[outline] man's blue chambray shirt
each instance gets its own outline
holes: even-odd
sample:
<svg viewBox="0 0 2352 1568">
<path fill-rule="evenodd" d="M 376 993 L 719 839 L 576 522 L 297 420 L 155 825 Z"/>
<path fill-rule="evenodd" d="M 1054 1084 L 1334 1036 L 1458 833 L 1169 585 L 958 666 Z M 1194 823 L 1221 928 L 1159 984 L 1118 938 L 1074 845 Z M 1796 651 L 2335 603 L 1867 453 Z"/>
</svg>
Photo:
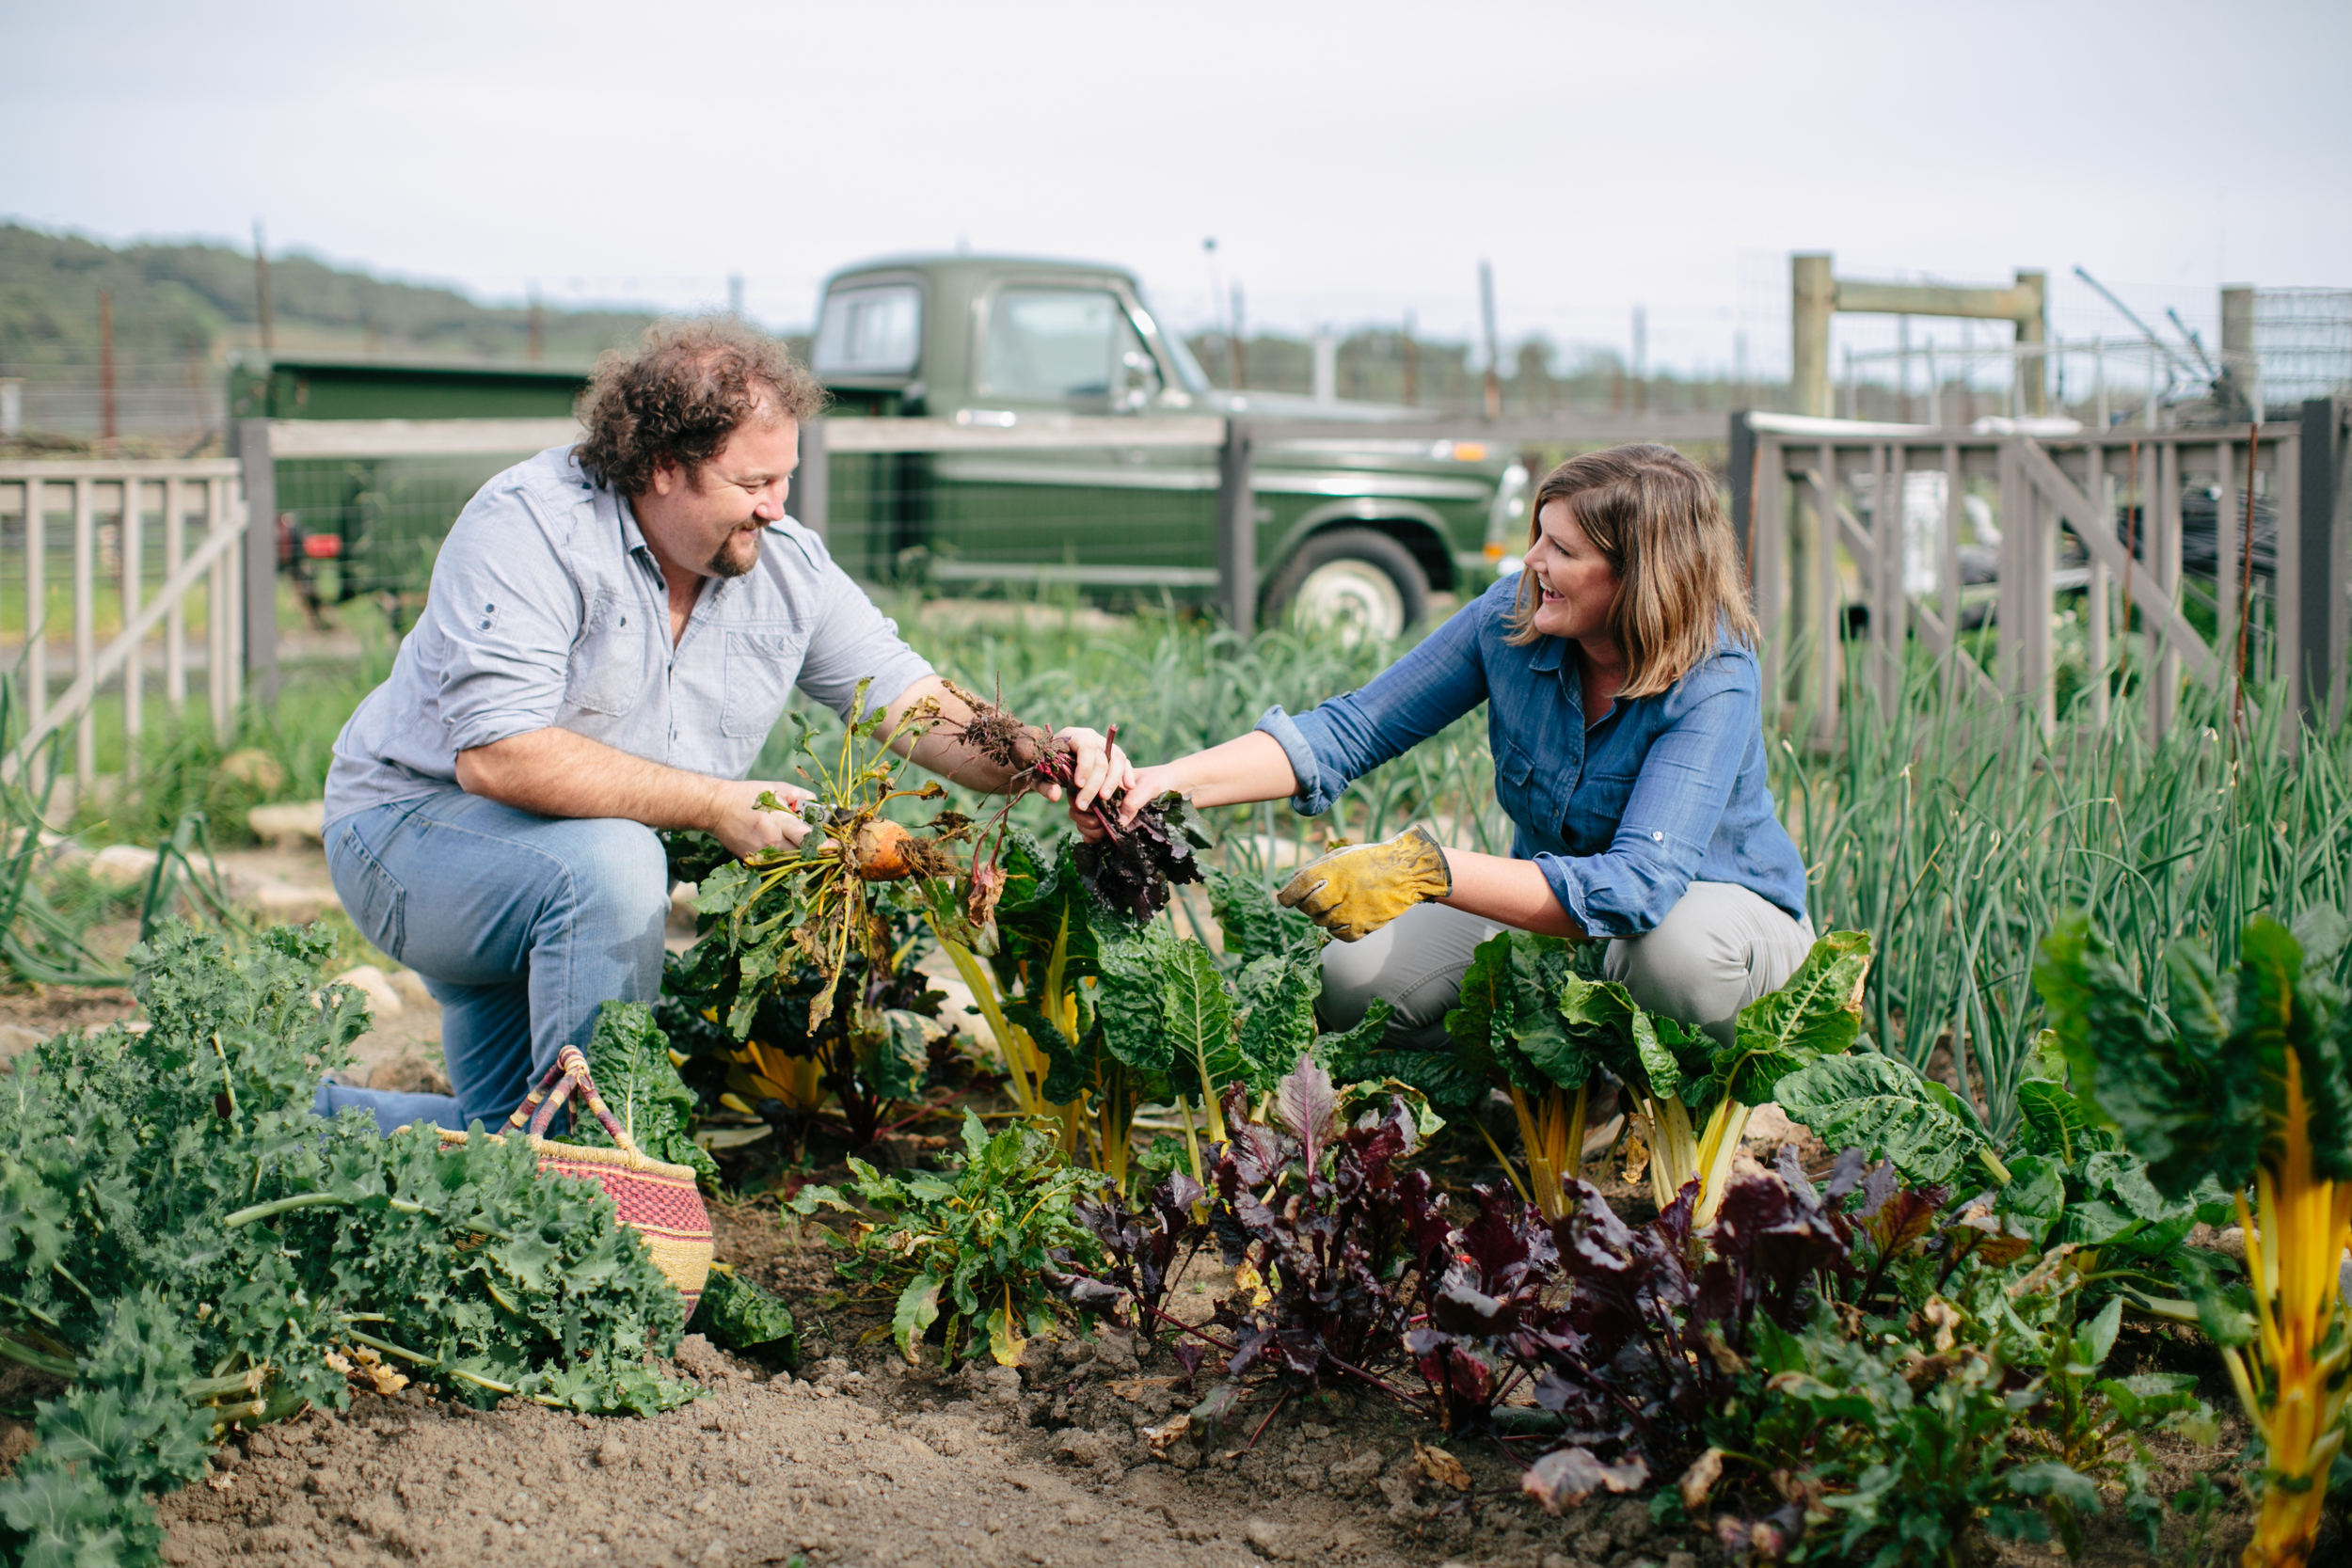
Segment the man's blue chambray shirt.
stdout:
<svg viewBox="0 0 2352 1568">
<path fill-rule="evenodd" d="M 861 680 L 871 678 L 867 705 L 891 702 L 931 670 L 830 557 L 819 538 L 789 518 L 768 529 L 756 566 L 742 578 L 708 579 L 675 648 L 663 579 L 625 498 L 589 481 L 565 447 L 548 451 L 491 479 L 460 514 L 436 561 L 425 611 L 401 645 L 389 678 L 363 701 L 338 738 L 326 790 L 329 821 L 369 806 L 454 788 L 456 753 L 522 733 L 560 726 L 647 760 L 725 779 L 745 777 L 795 686 L 845 716 Z"/>
<path fill-rule="evenodd" d="M 1295 717 L 1272 707 L 1257 725 L 1281 744 L 1301 784 L 1294 808 L 1308 816 L 1326 812 L 1347 784 L 1438 732 L 1485 700 L 1500 803 L 1516 826 L 1513 857 L 1535 861 L 1565 910 L 1593 937 L 1629 937 L 1656 928 L 1693 880 L 1741 884 L 1798 919 L 1806 913 L 1803 861 L 1772 812 L 1760 724 L 1760 673 L 1753 652 L 1728 641 L 1663 694 L 1615 702 L 1600 721 L 1586 725 L 1577 668 L 1562 638 L 1515 647 L 1506 641 L 1518 578 L 1507 576 L 1365 687 Z"/>
</svg>

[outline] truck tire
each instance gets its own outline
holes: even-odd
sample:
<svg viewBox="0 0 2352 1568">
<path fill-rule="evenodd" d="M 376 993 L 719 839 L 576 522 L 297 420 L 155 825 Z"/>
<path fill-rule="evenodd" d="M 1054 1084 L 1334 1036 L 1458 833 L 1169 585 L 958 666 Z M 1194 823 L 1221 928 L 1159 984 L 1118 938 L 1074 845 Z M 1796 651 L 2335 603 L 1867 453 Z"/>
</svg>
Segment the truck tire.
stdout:
<svg viewBox="0 0 2352 1568">
<path fill-rule="evenodd" d="M 1265 598 L 1267 623 L 1304 627 L 1354 626 L 1353 637 L 1372 636 L 1387 641 L 1421 621 L 1426 610 L 1430 584 L 1422 569 L 1404 545 L 1387 534 L 1366 528 L 1342 528 L 1313 534 L 1275 576 Z"/>
</svg>

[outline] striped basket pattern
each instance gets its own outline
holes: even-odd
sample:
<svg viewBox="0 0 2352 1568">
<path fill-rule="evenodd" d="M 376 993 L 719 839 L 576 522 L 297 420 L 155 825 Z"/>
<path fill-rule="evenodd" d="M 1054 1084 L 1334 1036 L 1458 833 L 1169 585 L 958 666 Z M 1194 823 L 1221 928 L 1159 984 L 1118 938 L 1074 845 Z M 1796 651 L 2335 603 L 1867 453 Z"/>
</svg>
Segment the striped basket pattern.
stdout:
<svg viewBox="0 0 2352 1568">
<path fill-rule="evenodd" d="M 541 1170 L 597 1181 L 614 1204 L 621 1223 L 641 1233 L 658 1267 L 679 1292 L 691 1317 L 702 1292 L 713 1257 L 713 1233 L 707 1211 L 690 1167 L 656 1161 L 643 1154 L 603 1101 L 591 1078 L 587 1062 L 576 1047 L 566 1046 L 535 1088 L 493 1138 L 526 1130 Z M 555 1115 L 576 1088 L 617 1146 L 610 1148 L 554 1142 L 546 1136 Z M 464 1144 L 469 1134 L 461 1131 L 441 1130 L 444 1144 Z"/>
</svg>

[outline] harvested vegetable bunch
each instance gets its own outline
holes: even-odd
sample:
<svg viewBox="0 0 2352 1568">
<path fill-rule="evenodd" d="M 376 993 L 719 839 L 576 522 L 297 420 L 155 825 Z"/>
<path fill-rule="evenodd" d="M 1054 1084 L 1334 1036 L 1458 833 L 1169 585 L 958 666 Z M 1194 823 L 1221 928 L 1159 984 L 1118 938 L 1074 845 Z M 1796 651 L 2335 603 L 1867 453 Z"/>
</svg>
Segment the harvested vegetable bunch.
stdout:
<svg viewBox="0 0 2352 1568">
<path fill-rule="evenodd" d="M 1150 919 L 1167 907 L 1170 885 L 1199 881 L 1202 873 L 1194 849 L 1206 846 L 1190 825 L 1183 799 L 1171 792 L 1147 805 L 1132 825 L 1121 824 L 1116 800 L 1099 800 L 1088 809 L 1097 833 L 1078 850 L 1081 872 L 1089 889 L 1104 903 L 1137 919 Z M 961 726 L 961 736 L 979 753 L 1013 774 L 1011 796 L 1050 784 L 1075 793 L 1074 752 L 1047 731 L 1024 723 L 1008 710 L 950 684 L 950 689 L 972 708 L 973 718 Z M 975 924 L 985 923 L 988 911 L 973 910 Z M 976 856 L 975 887 L 985 886 Z M 1108 738 L 1115 742 L 1118 726 L 1112 725 Z"/>
<path fill-rule="evenodd" d="M 2079 1101 L 2148 1161 L 2147 1176 L 2162 1195 L 2183 1198 L 2208 1177 L 2239 1195 L 2251 1185 L 2256 1203 L 2236 1202 L 2247 1243 L 2248 1291 L 2208 1290 L 2198 1305 L 2201 1323 L 2218 1343 L 2242 1405 L 2266 1447 L 2262 1511 L 2243 1560 L 2248 1568 L 2301 1568 L 2317 1537 L 2331 1468 L 2342 1448 L 2351 1351 L 2340 1294 L 2339 1262 L 2352 1235 L 2352 1006 L 2325 973 L 2345 940 L 2344 917 L 2319 909 L 2301 925 L 2300 938 L 2266 916 L 2247 926 L 2236 974 L 2218 976 L 2203 950 L 2184 942 L 2169 955 L 2169 1019 L 2159 1013 L 2081 915 L 2048 937 L 2036 975 Z"/>
<path fill-rule="evenodd" d="M 896 787 L 906 762 L 891 746 L 919 736 L 939 721 L 935 704 L 920 703 L 893 726 L 883 706 L 866 710 L 866 683 L 860 683 L 851 710 L 865 716 L 846 726 L 834 760 L 818 755 L 806 719 L 796 713 L 796 768 L 818 795 L 803 812 L 812 830 L 800 847 L 736 861 L 698 835 L 676 835 L 673 842 L 673 868 L 698 883 L 697 914 L 707 917 L 698 945 L 698 967 L 731 961 L 740 976 L 724 1023 L 738 1039 L 746 1039 L 755 1010 L 783 985 L 801 960 L 813 967 L 821 982 L 806 1006 L 812 1034 L 831 1016 L 837 981 L 852 953 L 880 972 L 896 969 L 881 888 L 903 882 L 930 883 L 952 875 L 958 863 L 948 847 L 969 840 L 973 825 L 960 814 L 943 811 L 919 834 L 882 816 L 898 800 L 936 800 L 946 792 L 936 782 L 910 790 Z M 771 794 L 758 802 L 766 809 L 787 809 Z"/>
</svg>

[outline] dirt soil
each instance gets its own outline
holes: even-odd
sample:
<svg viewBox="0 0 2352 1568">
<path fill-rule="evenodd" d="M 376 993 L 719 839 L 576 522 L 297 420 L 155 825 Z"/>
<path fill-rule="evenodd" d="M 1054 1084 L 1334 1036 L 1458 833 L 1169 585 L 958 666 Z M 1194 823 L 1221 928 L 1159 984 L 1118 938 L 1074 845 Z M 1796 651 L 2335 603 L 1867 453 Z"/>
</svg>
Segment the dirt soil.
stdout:
<svg viewBox="0 0 2352 1568">
<path fill-rule="evenodd" d="M 714 1210 L 721 1259 L 790 1299 L 804 1332 L 800 1375 L 686 1340 L 675 1367 L 708 1391 L 691 1407 L 645 1419 L 577 1417 L 510 1400 L 491 1413 L 438 1402 L 411 1387 L 389 1401 L 363 1394 L 346 1414 L 316 1413 L 235 1440 L 215 1457 L 213 1477 L 162 1501 L 168 1562 L 207 1567 L 246 1561 L 687 1564 L 807 1563 L 811 1568 L 1117 1562 L 1125 1568 L 1279 1561 L 1550 1568 L 1698 1568 L 1725 1560 L 1701 1530 L 1654 1527 L 1647 1500 L 1606 1497 L 1552 1519 L 1518 1493 L 1518 1470 L 1491 1443 L 1449 1443 L 1379 1402 L 1344 1393 L 1248 1408 L 1215 1439 L 1152 1442 L 1152 1433 L 1192 1403 L 1171 1356 L 1114 1333 L 1031 1344 L 1021 1367 L 909 1368 L 882 1336 L 882 1307 L 843 1296 L 816 1227 L 785 1229 L 771 1199 Z M 2116 1525 L 2092 1525 L 2084 1563 L 2211 1568 L 2233 1560 L 2248 1537 L 2243 1505 L 2200 1529 L 2174 1518 L 2156 1554 Z M 2239 1433 L 2217 1449 L 2159 1452 L 2166 1492 L 2238 1450 Z M 1200 1266 L 1171 1291 L 1171 1310 L 1196 1319 L 1230 1280 Z M 1997 1560 L 2020 1568 L 2063 1562 L 2054 1547 L 2003 1546 Z"/>
</svg>

